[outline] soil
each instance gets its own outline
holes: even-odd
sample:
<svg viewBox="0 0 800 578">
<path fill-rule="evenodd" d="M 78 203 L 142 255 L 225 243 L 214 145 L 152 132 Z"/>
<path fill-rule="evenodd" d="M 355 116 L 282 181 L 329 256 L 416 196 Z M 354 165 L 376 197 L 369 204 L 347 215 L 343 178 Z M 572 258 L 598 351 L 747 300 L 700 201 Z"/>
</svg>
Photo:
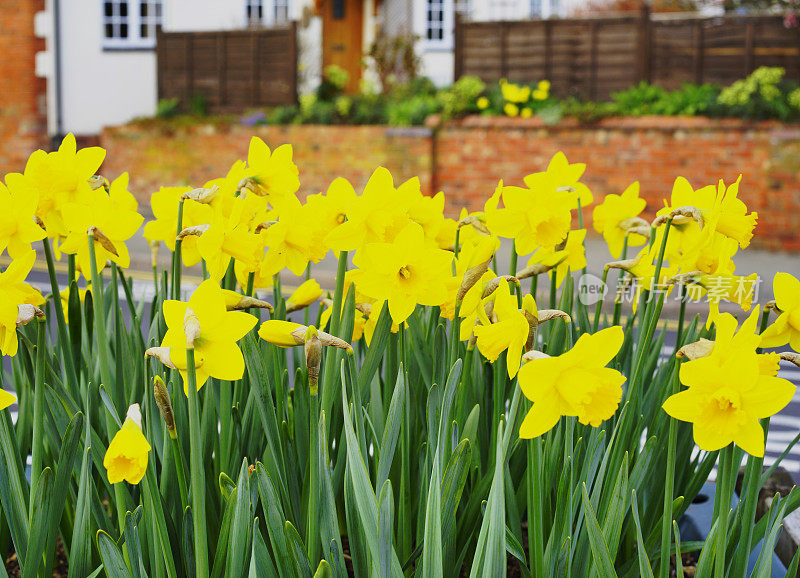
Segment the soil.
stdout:
<svg viewBox="0 0 800 578">
<path fill-rule="evenodd" d="M 53 578 L 65 578 L 68 574 L 68 560 L 60 538 L 59 536 L 56 546 L 55 558 L 55 563 L 52 575 Z M 5 568 L 10 578 L 21 578 L 22 575 L 16 553 L 12 553 L 5 561 Z"/>
</svg>

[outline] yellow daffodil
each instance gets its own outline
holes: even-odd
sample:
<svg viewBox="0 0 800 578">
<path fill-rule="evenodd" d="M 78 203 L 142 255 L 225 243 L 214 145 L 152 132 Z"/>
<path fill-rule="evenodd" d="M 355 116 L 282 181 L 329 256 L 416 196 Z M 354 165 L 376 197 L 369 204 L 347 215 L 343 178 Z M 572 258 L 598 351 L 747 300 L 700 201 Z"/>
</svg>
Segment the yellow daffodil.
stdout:
<svg viewBox="0 0 800 578">
<path fill-rule="evenodd" d="M 523 118 L 528 118 L 532 117 L 533 113 L 532 109 L 528 107 L 524 107 L 520 112 L 520 116 Z"/>
<path fill-rule="evenodd" d="M 252 189 L 257 195 L 266 196 L 271 203 L 279 202 L 289 196 L 293 196 L 300 187 L 298 168 L 292 160 L 293 150 L 291 145 L 285 144 L 277 147 L 272 151 L 259 137 L 252 137 L 250 143 L 247 162 L 249 179 L 254 185 Z"/>
<path fill-rule="evenodd" d="M 330 232 L 347 220 L 347 212 L 350 206 L 357 201 L 357 196 L 351 184 L 345 179 L 338 176 L 329 186 L 325 194 L 317 194 L 309 195 L 307 199 L 310 212 L 314 215 L 320 234 L 323 238 Z"/>
<path fill-rule="evenodd" d="M 141 414 L 138 404 L 133 404 L 128 410 L 126 418 L 121 428 L 114 436 L 109 445 L 104 458 L 103 464 L 106 469 L 109 483 L 113 484 L 126 481 L 132 484 L 137 484 L 141 481 L 145 474 L 148 462 L 148 455 L 151 448 L 141 430 Z"/>
<path fill-rule="evenodd" d="M 364 325 L 364 340 L 369 347 L 376 328 L 378 319 L 386 303 L 386 300 L 380 300 L 371 304 L 367 319 Z M 392 321 L 390 329 L 391 333 L 398 333 L 400 324 L 393 322 Z"/>
<path fill-rule="evenodd" d="M 501 84 L 501 90 L 503 98 L 510 103 L 524 103 L 529 100 L 531 92 L 531 87 L 523 85 L 522 86 L 515 84 L 506 82 Z"/>
<path fill-rule="evenodd" d="M 503 108 L 504 113 L 508 116 L 512 118 L 518 116 L 519 112 L 519 108 L 516 104 L 510 103 L 506 103 Z"/>
<path fill-rule="evenodd" d="M 370 177 L 362 194 L 346 206 L 346 216 L 347 220 L 329 232 L 324 239 L 325 245 L 335 251 L 344 251 L 355 250 L 368 243 L 379 242 L 390 242 L 398 231 L 403 228 L 408 220 L 406 209 L 394 185 L 391 173 L 383 167 L 378 167 Z"/>
<path fill-rule="evenodd" d="M 352 262 L 359 268 L 359 272 L 355 277 L 355 282 L 360 292 L 374 299 L 381 300 L 386 298 L 390 312 L 395 323 L 401 323 L 407 319 L 417 304 L 436 306 L 445 302 L 447 298 L 447 281 L 451 275 L 452 254 L 437 247 L 426 240 L 421 226 L 410 221 L 391 243 L 371 243 L 366 245 L 356 253 Z"/>
<path fill-rule="evenodd" d="M 152 212 L 156 218 L 146 223 L 143 230 L 144 237 L 150 242 L 164 242 L 170 251 L 174 251 L 177 232 L 177 223 L 179 204 L 182 195 L 190 191 L 192 187 L 161 187 L 159 191 L 152 193 L 150 203 Z M 212 219 L 212 209 L 210 205 L 201 203 L 191 200 L 184 200 L 182 223 L 182 229 L 194 226 L 208 224 Z M 196 265 L 200 261 L 201 256 L 197 248 L 197 235 L 183 237 L 181 245 L 181 255 L 184 265 L 188 267 Z"/>
<path fill-rule="evenodd" d="M 481 236 L 463 245 L 455 262 L 455 272 L 454 279 L 457 283 L 458 290 L 453 294 L 454 304 L 460 302 L 462 312 L 461 317 L 472 312 L 476 309 L 481 298 L 483 289 L 481 280 L 488 270 L 488 266 L 494 254 L 500 248 L 500 241 L 494 236 Z"/>
<path fill-rule="evenodd" d="M 24 282 L 30 271 L 36 259 L 36 253 L 32 250 L 26 254 L 15 259 L 0 275 L 0 351 L 4 355 L 12 356 L 16 355 L 18 348 L 18 342 L 16 329 L 19 317 L 19 306 L 25 304 L 37 306 L 44 302 L 40 292 Z"/>
<path fill-rule="evenodd" d="M 263 252 L 261 239 L 249 229 L 248 203 L 244 199 L 235 198 L 230 208 L 230 213 L 226 214 L 220 210 L 214 211 L 211 221 L 206 229 L 202 231 L 197 241 L 197 250 L 205 261 L 210 278 L 219 281 L 224 276 L 232 258 L 243 264 L 246 270 L 253 271 L 258 267 L 259 258 Z"/>
<path fill-rule="evenodd" d="M 504 208 L 486 210 L 486 217 L 489 230 L 500 236 L 515 239 L 516 252 L 520 255 L 526 255 L 541 247 L 555 246 L 565 238 L 569 230 L 571 218 L 570 207 L 570 198 L 558 192 L 553 182 L 548 182 L 534 189 L 503 185 L 501 181 L 493 197 L 500 193 Z"/>
<path fill-rule="evenodd" d="M 269 320 L 264 322 L 258 331 L 258 335 L 263 339 L 279 347 L 287 348 L 302 345 L 313 335 L 318 339 L 323 346 L 331 346 L 340 348 L 352 352 L 352 348 L 349 343 L 339 338 L 324 332 L 316 330 L 313 326 L 307 326 L 297 323 L 280 320 Z M 313 328 L 313 332 L 308 330 Z"/>
<path fill-rule="evenodd" d="M 582 334 L 571 350 L 557 357 L 542 356 L 526 363 L 519 371 L 518 380 L 523 393 L 534 404 L 520 425 L 519 436 L 526 439 L 538 437 L 554 427 L 561 416 L 577 416 L 580 423 L 596 427 L 613 415 L 617 409 L 622 395 L 622 385 L 626 379 L 620 372 L 605 366 L 618 354 L 624 339 L 623 329 L 617 325 L 592 334 Z"/>
<path fill-rule="evenodd" d="M 0 389 L 0 410 L 4 410 L 14 404 L 17 400 L 16 396 L 9 392 L 2 389 Z"/>
<path fill-rule="evenodd" d="M 761 347 L 777 347 L 788 343 L 793 350 L 800 352 L 800 281 L 788 273 L 778 271 L 773 280 L 773 287 L 776 304 L 781 312 L 775 322 L 766 329 L 762 335 Z"/>
<path fill-rule="evenodd" d="M 475 326 L 473 330 L 475 335 L 477 348 L 490 362 L 496 361 L 502 351 L 508 350 L 506 361 L 508 376 L 513 379 L 519 368 L 524 346 L 528 338 L 530 326 L 523 312 L 519 309 L 516 295 L 511 292 L 507 281 L 503 278 L 493 296 L 492 320 L 487 316 L 483 308 L 479 308 L 479 316 L 482 320 L 481 324 Z"/>
<path fill-rule="evenodd" d="M 535 252 L 527 263 L 528 268 L 536 264 L 544 265 L 555 269 L 557 286 L 560 286 L 567 274 L 583 269 L 586 265 L 585 247 L 584 242 L 586 234 L 586 229 L 570 230 L 563 248 L 558 247 L 546 249 L 541 249 Z"/>
<path fill-rule="evenodd" d="M 256 317 L 243 311 L 227 311 L 225 294 L 214 280 L 209 279 L 200 284 L 187 303 L 168 299 L 163 304 L 163 313 L 168 329 L 160 346 L 170 348 L 170 360 L 179 369 L 184 381 L 184 387 L 187 388 L 186 365 L 186 348 L 191 345 L 195 351 L 197 387 L 198 391 L 209 377 L 227 380 L 239 380 L 244 374 L 244 361 L 241 351 L 236 343 L 258 322 Z M 191 336 L 193 342 L 189 344 L 185 324 L 193 322 L 197 334 Z"/>
<path fill-rule="evenodd" d="M 602 203 L 593 209 L 593 226 L 596 231 L 602 234 L 614 259 L 619 259 L 622 253 L 625 237 L 628 236 L 628 246 L 640 246 L 646 242 L 646 238 L 642 235 L 630 232 L 630 224 L 639 216 L 646 206 L 646 200 L 639 198 L 639 181 L 631 184 L 621 195 L 611 194 L 606 195 Z"/>
<path fill-rule="evenodd" d="M 309 279 L 304 282 L 294 291 L 286 302 L 286 306 L 287 312 L 295 311 L 306 307 L 321 297 L 324 292 L 317 281 L 313 279 Z"/>
<path fill-rule="evenodd" d="M 12 259 L 26 253 L 31 250 L 31 243 L 46 238 L 46 232 L 34 222 L 33 218 L 37 207 L 38 193 L 34 188 L 27 192 L 18 189 L 10 190 L 0 181 L 0 253 L 6 250 Z"/>
<path fill-rule="evenodd" d="M 367 319 L 364 314 L 360 309 L 356 308 L 354 311 L 354 320 L 352 342 L 358 341 L 364 334 L 364 330 Z M 329 306 L 322 311 L 320 318 L 320 326 L 322 329 L 326 329 L 330 320 L 332 313 L 332 306 Z"/>
<path fill-rule="evenodd" d="M 478 322 L 479 314 L 479 309 L 484 308 L 492 299 L 491 291 L 487 296 L 487 287 L 492 281 L 497 279 L 496 273 L 489 268 L 465 295 L 460 311 L 460 316 L 462 319 L 460 326 L 460 333 L 459 337 L 461 341 L 465 341 L 471 338 L 474 328 Z"/>
<path fill-rule="evenodd" d="M 23 174 L 13 173 L 6 176 L 6 183 L 11 190 L 23 196 L 34 195 L 38 196 L 36 214 L 44 223 L 49 237 L 65 236 L 68 232 L 61 214 L 62 208 L 71 203 L 81 203 L 84 195 L 88 194 L 91 189 L 88 180 L 95 175 L 105 157 L 105 151 L 99 147 L 90 147 L 77 150 L 75 137 L 70 133 L 64 139 L 56 152 L 47 153 L 41 150 L 35 151 L 29 158 Z"/>
<path fill-rule="evenodd" d="M 124 173 L 110 184 L 108 193 L 103 187 L 95 189 L 83 197 L 83 202 L 66 204 L 63 208 L 64 222 L 69 232 L 61 247 L 61 251 L 68 254 L 75 254 L 78 267 L 85 277 L 89 278 L 91 274 L 91 264 L 87 234 L 89 228 L 96 227 L 105 239 L 96 234 L 94 243 L 97 269 L 101 270 L 110 259 L 123 268 L 130 266 L 130 257 L 125 241 L 134 235 L 143 222 L 143 217 L 137 212 L 138 206 L 136 200 L 128 190 L 128 174 Z"/>
<path fill-rule="evenodd" d="M 483 110 L 487 109 L 490 103 L 487 97 L 482 96 L 477 99 L 476 103 L 477 107 L 481 110 Z"/>
<path fill-rule="evenodd" d="M 545 92 L 549 92 L 551 87 L 551 85 L 550 81 L 546 80 L 542 80 L 537 83 L 537 89 Z"/>
<path fill-rule="evenodd" d="M 532 174 L 525 177 L 524 181 L 527 187 L 534 190 L 541 188 L 548 190 L 554 188 L 570 199 L 570 209 L 576 209 L 579 205 L 585 208 L 593 202 L 593 197 L 589 188 L 584 184 L 580 180 L 586 168 L 585 163 L 569 163 L 565 154 L 560 151 L 553 156 L 548 165 L 546 171 Z"/>
<path fill-rule="evenodd" d="M 755 350 L 760 339 L 755 333 L 759 311 L 757 307 L 737 332 L 737 323 L 731 314 L 721 313 L 716 322 L 716 339 L 710 354 L 686 362 L 680 369 L 680 381 L 689 388 L 671 396 L 663 405 L 664 410 L 675 419 L 693 423 L 694 442 L 703 450 L 714 452 L 734 442 L 751 455 L 762 457 L 764 453 L 764 435 L 759 420 L 777 413 L 789 403 L 793 397 L 796 387 L 789 381 L 775 376 L 776 365 L 774 356 L 767 358 L 757 355 Z"/>
<path fill-rule="evenodd" d="M 309 262 L 317 263 L 323 259 L 327 251 L 320 237 L 320 232 L 315 228 L 314 209 L 309 205 L 302 205 L 294 197 L 290 197 L 280 206 L 278 221 L 260 233 L 262 243 L 269 248 L 260 266 L 262 276 L 271 276 L 286 268 L 298 276 L 303 274 Z"/>
</svg>

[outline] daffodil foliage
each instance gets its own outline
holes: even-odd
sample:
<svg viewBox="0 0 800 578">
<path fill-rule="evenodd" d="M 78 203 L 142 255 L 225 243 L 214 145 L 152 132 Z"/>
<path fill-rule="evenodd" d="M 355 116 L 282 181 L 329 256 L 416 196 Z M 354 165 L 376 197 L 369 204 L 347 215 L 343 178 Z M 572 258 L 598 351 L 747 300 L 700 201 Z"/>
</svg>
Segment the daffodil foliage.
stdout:
<svg viewBox="0 0 800 578">
<path fill-rule="evenodd" d="M 779 363 L 800 362 L 800 282 L 787 271 L 774 275 L 774 303 L 759 303 L 753 292 L 755 277 L 735 268 L 736 253 L 751 244 L 758 218 L 738 196 L 748 181 L 692 184 L 679 176 L 664 206 L 649 213 L 637 182 L 620 191 L 590 191 L 591 169 L 559 153 L 518 182 L 500 182 L 480 207 L 462 208 L 456 220 L 444 192 L 423 190 L 419 179 L 400 180 L 380 166 L 358 183 L 336 178 L 325 191 L 306 190 L 291 145 L 252 140 L 246 157 L 206 182 L 151 191 L 150 211 L 140 210 L 127 175 L 97 175 L 106 151 L 78 147 L 70 134 L 56 152 L 39 151 L 0 184 L 0 350 L 6 358 L 0 386 L 0 547 L 14 554 L 24 576 L 51 576 L 61 543 L 70 576 L 142 577 L 505 576 L 510 568 L 524 576 L 672 576 L 677 571 L 675 552 L 694 552 L 694 576 L 744 576 L 749 556 L 760 542 L 756 576 L 767 575 L 782 518 L 800 504 L 797 492 L 774 499 L 769 513 L 756 518 L 768 421 L 794 397 L 795 386 L 778 376 Z M 714 532 L 705 540 L 683 540 L 677 524 L 714 470 L 718 484 Z M 601 234 L 609 246 L 602 277 L 587 276 L 586 235 Z M 547 98 L 548 85 L 531 90 L 504 82 L 503 97 L 513 106 Z M 152 247 L 152 271 L 130 255 L 127 242 L 140 231 Z M 734 475 L 745 464 L 739 503 L 729 517 Z M 28 282 L 37 267 L 49 275 L 45 285 Z"/>
</svg>

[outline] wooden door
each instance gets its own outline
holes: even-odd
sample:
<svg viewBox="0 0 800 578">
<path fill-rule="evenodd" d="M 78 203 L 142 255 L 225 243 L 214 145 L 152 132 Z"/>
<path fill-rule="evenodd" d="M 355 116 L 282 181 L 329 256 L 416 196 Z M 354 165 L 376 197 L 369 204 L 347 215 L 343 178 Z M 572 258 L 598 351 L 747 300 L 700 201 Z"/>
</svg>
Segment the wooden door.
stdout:
<svg viewBox="0 0 800 578">
<path fill-rule="evenodd" d="M 349 80 L 346 90 L 350 92 L 356 92 L 359 87 L 361 72 L 363 21 L 363 0 L 323 0 L 320 7 L 322 18 L 322 56 L 323 66 L 334 65 L 341 67 L 349 73 Z"/>
</svg>

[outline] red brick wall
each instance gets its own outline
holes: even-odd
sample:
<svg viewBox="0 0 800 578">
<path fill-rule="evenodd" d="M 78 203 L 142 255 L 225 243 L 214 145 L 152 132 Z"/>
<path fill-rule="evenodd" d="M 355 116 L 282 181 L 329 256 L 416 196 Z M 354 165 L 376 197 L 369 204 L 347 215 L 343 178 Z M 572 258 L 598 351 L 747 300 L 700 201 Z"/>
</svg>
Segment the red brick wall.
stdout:
<svg viewBox="0 0 800 578">
<path fill-rule="evenodd" d="M 44 0 L 3 0 L 0 21 L 0 177 L 8 172 L 22 171 L 31 152 L 46 145 L 45 104 L 46 80 L 35 76 L 35 54 L 45 49 L 44 39 L 37 38 L 34 33 L 34 14 L 44 9 Z"/>
<path fill-rule="evenodd" d="M 145 204 L 151 192 L 161 184 L 202 184 L 205 180 L 224 174 L 235 159 L 245 158 L 250 135 L 257 134 L 272 146 L 286 142 L 293 143 L 304 192 L 323 191 L 335 176 L 344 176 L 357 185 L 363 183 L 375 167 L 382 165 L 390 169 L 398 181 L 417 175 L 428 193 L 433 189 L 446 191 L 451 216 L 463 205 L 478 210 L 501 178 L 508 184 L 521 184 L 524 175 L 544 169 L 552 154 L 562 149 L 571 161 L 587 163 L 584 180 L 600 202 L 606 193 L 620 193 L 633 181 L 638 179 L 652 214 L 669 195 L 675 176 L 685 176 L 695 187 L 716 183 L 719 178 L 731 183 L 740 173 L 744 174 L 739 196 L 760 215 L 755 247 L 800 251 L 800 126 L 770 122 L 750 123 L 734 120 L 659 117 L 630 119 L 610 119 L 589 127 L 568 121 L 547 127 L 536 119 L 473 117 L 435 129 L 417 128 L 302 126 L 278 127 L 194 127 L 177 129 L 131 126 L 108 129 L 101 138 L 108 152 L 104 173 L 110 178 L 125 170 L 131 171 L 131 188 Z M 586 223 L 590 223 L 591 207 L 585 210 Z"/>
</svg>

